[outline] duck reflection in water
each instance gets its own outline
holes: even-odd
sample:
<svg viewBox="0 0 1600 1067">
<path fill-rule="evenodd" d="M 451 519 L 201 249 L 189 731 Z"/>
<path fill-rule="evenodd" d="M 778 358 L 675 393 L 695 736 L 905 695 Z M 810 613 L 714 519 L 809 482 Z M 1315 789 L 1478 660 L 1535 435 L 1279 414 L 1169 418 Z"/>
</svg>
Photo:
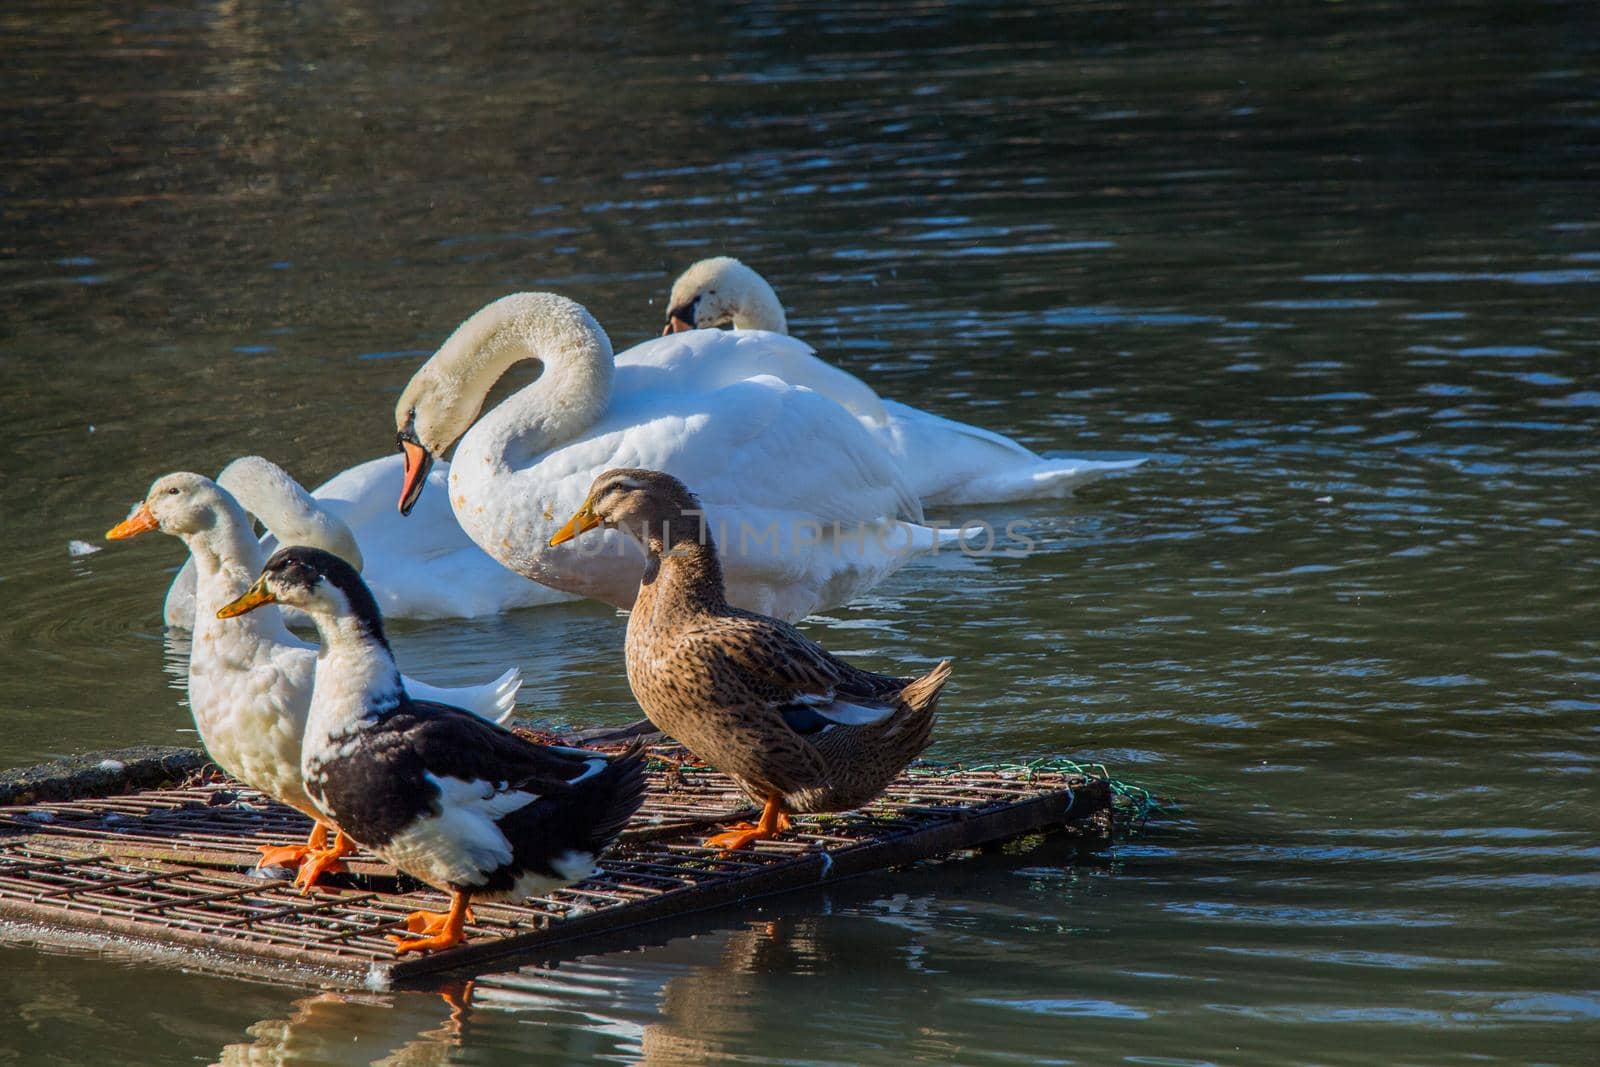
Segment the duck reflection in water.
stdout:
<svg viewBox="0 0 1600 1067">
<path fill-rule="evenodd" d="M 672 978 L 662 985 L 658 1002 L 660 1019 L 642 1028 L 639 1063 L 657 1065 L 701 1064 L 770 1058 L 775 1048 L 807 1049 L 806 1058 L 830 1059 L 820 1045 L 814 1015 L 781 1007 L 793 992 L 808 1002 L 820 989 L 846 977 L 881 976 L 889 986 L 904 990 L 917 969 L 917 901 L 908 899 L 887 906 L 895 921 L 832 913 L 773 916 L 727 934 L 718 960 Z M 900 1034 L 908 1059 L 946 1063 L 955 1053 L 935 1027 L 920 1025 Z"/>
<path fill-rule="evenodd" d="M 824 969 L 833 944 L 818 937 L 818 919 L 814 915 L 757 921 L 728 935 L 719 961 L 666 981 L 661 990 L 659 1004 L 662 1021 L 645 1026 L 641 1038 L 641 1064 L 709 1063 L 728 1054 L 730 1050 L 753 1042 L 764 1016 L 742 1010 L 774 974 L 811 975 Z"/>
<path fill-rule="evenodd" d="M 224 1046 L 217 1061 L 222 1067 L 325 1067 L 380 1065 L 384 1067 L 419 1067 L 452 1063 L 464 1044 L 473 981 L 454 982 L 436 994 L 402 993 L 383 995 L 326 992 L 294 1001 L 295 1012 L 287 1019 L 265 1019 L 248 1028 L 253 1042 Z"/>
</svg>

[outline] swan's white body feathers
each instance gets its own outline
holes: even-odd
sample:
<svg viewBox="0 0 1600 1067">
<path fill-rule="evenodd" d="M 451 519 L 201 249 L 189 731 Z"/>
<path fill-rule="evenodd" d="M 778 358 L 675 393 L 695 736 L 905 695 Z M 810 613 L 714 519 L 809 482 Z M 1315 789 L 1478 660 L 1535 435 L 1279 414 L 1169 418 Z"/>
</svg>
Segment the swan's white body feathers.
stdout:
<svg viewBox="0 0 1600 1067">
<path fill-rule="evenodd" d="M 1112 460 L 1043 457 L 1011 439 L 987 429 L 949 419 L 891 400 L 884 400 L 887 424 L 877 432 L 926 507 L 976 503 L 997 503 L 1065 496 L 1078 486 L 1110 472 L 1138 467 L 1144 459 Z"/>
</svg>

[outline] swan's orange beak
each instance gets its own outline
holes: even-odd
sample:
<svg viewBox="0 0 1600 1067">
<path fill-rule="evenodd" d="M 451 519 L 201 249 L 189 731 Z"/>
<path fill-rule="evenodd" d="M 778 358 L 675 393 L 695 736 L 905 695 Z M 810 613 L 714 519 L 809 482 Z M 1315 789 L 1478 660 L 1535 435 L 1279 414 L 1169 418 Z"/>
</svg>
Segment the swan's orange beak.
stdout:
<svg viewBox="0 0 1600 1067">
<path fill-rule="evenodd" d="M 264 576 L 260 578 L 242 595 L 218 610 L 216 614 L 219 619 L 226 619 L 244 614 L 264 605 L 277 602 L 275 596 L 266 589 Z"/>
<path fill-rule="evenodd" d="M 550 546 L 557 546 L 571 540 L 577 536 L 600 525 L 601 521 L 594 513 L 589 503 L 585 502 L 576 514 L 565 523 L 549 541 Z"/>
<path fill-rule="evenodd" d="M 668 321 L 663 331 L 663 336 L 695 329 L 692 323 L 686 320 L 681 314 L 674 312 L 669 315 Z"/>
<path fill-rule="evenodd" d="M 433 463 L 433 457 L 418 441 L 402 432 L 397 438 L 398 447 L 405 455 L 404 479 L 398 505 L 401 515 L 408 515 L 420 497 Z"/>
<path fill-rule="evenodd" d="M 141 502 L 124 521 L 111 528 L 104 536 L 109 540 L 121 540 L 159 529 L 158 522 L 148 506 L 148 502 Z"/>
</svg>

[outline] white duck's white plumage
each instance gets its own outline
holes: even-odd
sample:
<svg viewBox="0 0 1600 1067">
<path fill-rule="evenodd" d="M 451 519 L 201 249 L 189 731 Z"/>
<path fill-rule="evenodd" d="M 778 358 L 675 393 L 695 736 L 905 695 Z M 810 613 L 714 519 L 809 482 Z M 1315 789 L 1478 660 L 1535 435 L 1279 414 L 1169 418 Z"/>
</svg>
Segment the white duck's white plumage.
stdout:
<svg viewBox="0 0 1600 1067">
<path fill-rule="evenodd" d="M 404 461 L 398 453 L 350 467 L 309 493 L 281 467 L 257 456 L 239 457 L 222 470 L 216 481 L 269 531 L 261 540 L 263 559 L 279 545 L 304 544 L 333 552 L 360 570 L 387 617 L 424 619 L 477 618 L 519 608 L 571 601 L 574 597 L 513 574 L 478 547 L 459 526 L 448 502 L 447 466 L 440 466 L 429 476 L 433 490 L 406 519 L 394 512 L 403 479 Z M 194 624 L 195 567 L 192 559 L 180 570 L 169 589 L 163 613 L 166 625 L 189 628 Z M 297 625 L 304 621 L 289 612 Z"/>
<path fill-rule="evenodd" d="M 920 504 L 894 463 L 854 416 L 826 397 L 771 376 L 773 365 L 806 353 L 794 341 L 768 334 L 742 337 L 707 331 L 649 341 L 614 358 L 607 335 L 582 306 L 552 293 L 521 293 L 497 300 L 466 320 L 412 379 L 397 406 L 397 425 L 433 455 L 460 438 L 450 472 L 450 494 L 459 523 L 477 543 L 511 569 L 551 586 L 625 607 L 633 604 L 644 556 L 632 539 L 612 530 L 583 550 L 546 544 L 566 516 L 578 509 L 598 472 L 620 466 L 660 469 L 696 486 L 723 555 L 730 602 L 789 620 L 847 601 L 896 569 L 912 554 L 935 547 L 937 534 L 921 524 Z M 540 378 L 477 418 L 490 387 L 514 364 L 531 358 L 544 364 Z"/>
<path fill-rule="evenodd" d="M 879 397 L 867 384 L 816 357 L 808 346 L 803 346 L 807 358 L 790 354 L 782 371 L 771 371 L 788 381 L 831 397 L 857 415 L 895 461 L 924 506 L 1002 502 L 1063 496 L 1086 482 L 1110 472 L 1138 466 L 1143 460 L 1099 460 L 1043 457 L 1003 435 Z M 775 291 L 758 272 L 730 256 L 697 261 L 673 284 L 668 305 L 668 332 L 731 326 L 735 334 L 774 348 L 773 334 L 787 334 L 787 319 Z"/>
<path fill-rule="evenodd" d="M 202 741 L 217 764 L 230 774 L 315 818 L 319 817 L 300 780 L 301 749 L 318 657 L 317 648 L 292 635 L 275 607 L 270 606 L 238 618 L 217 619 L 217 610 L 247 591 L 265 561 L 248 516 L 228 492 L 202 475 L 180 472 L 156 480 L 144 504 L 161 530 L 185 541 L 196 567 L 195 619 L 188 678 L 189 704 Z M 409 678 L 405 684 L 418 698 L 457 704 L 491 721 L 504 722 L 513 712 L 521 673 L 513 668 L 492 682 L 478 686 L 438 687 Z"/>
</svg>

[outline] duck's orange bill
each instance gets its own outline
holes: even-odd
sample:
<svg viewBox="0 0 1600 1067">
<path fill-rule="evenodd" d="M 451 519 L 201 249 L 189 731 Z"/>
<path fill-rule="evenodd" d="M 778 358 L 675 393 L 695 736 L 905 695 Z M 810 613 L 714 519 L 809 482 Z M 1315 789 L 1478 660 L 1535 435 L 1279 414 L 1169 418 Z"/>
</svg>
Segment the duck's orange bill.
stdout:
<svg viewBox="0 0 1600 1067">
<path fill-rule="evenodd" d="M 157 521 L 146 502 L 142 502 L 126 519 L 106 532 L 105 537 L 110 540 L 117 540 L 131 538 L 140 534 L 159 529 Z"/>
<path fill-rule="evenodd" d="M 265 587 L 263 580 L 259 580 L 243 594 L 217 611 L 217 618 L 224 619 L 239 616 L 266 604 L 275 603 L 275 598 Z"/>
<path fill-rule="evenodd" d="M 580 534 L 596 527 L 601 524 L 599 519 L 586 503 L 574 516 L 565 523 L 549 541 L 549 546 L 557 546 L 571 540 Z"/>
</svg>

